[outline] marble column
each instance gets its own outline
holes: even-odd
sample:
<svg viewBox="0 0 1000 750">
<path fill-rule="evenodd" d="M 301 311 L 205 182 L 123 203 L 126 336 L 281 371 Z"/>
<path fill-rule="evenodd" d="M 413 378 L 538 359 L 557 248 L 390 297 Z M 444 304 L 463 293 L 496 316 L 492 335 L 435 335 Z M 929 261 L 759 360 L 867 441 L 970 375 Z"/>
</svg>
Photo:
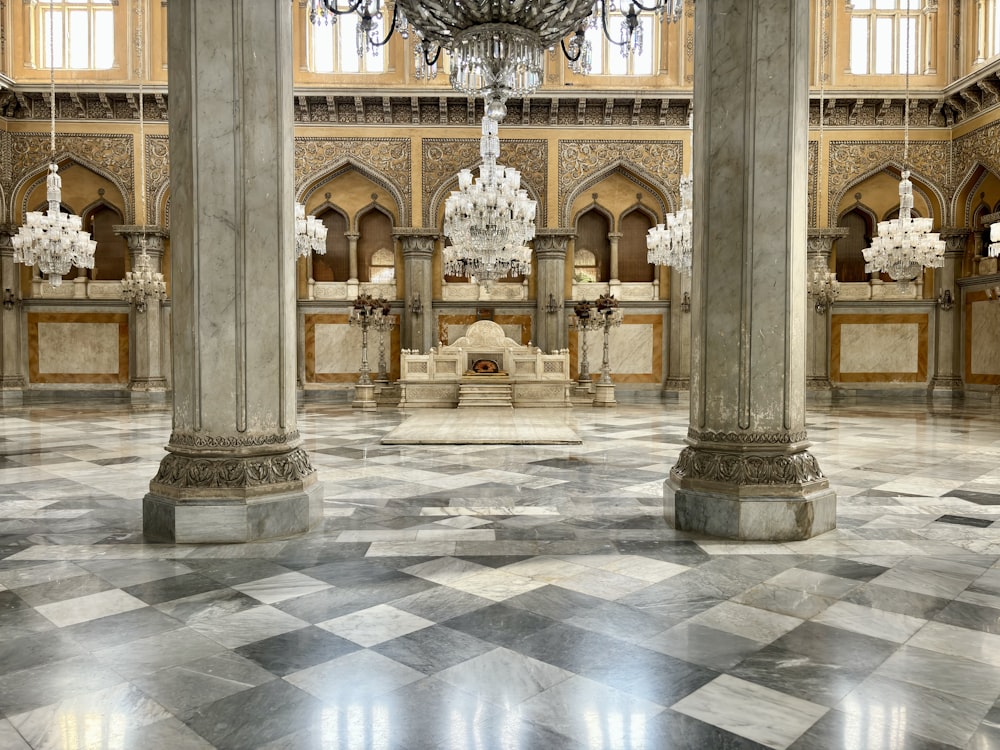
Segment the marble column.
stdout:
<svg viewBox="0 0 1000 750">
<path fill-rule="evenodd" d="M 360 234 L 355 232 L 349 232 L 345 234 L 348 241 L 349 259 L 349 282 L 358 282 L 358 242 L 360 238 Z"/>
<path fill-rule="evenodd" d="M 151 401 L 164 400 L 167 388 L 163 350 L 163 344 L 165 335 L 160 300 L 154 299 L 149 301 L 144 312 L 138 312 L 133 305 L 130 311 L 130 378 L 129 387 L 134 401 Z M 165 238 L 168 234 L 157 226 L 120 225 L 113 227 L 115 233 L 125 238 L 129 249 L 131 267 L 135 268 L 137 260 L 141 254 L 144 241 L 152 272 L 161 272 Z"/>
<path fill-rule="evenodd" d="M 415 228 L 397 228 L 393 236 L 401 242 L 404 265 L 405 310 L 401 315 L 401 347 L 426 353 L 436 344 L 432 307 L 433 291 L 433 278 L 432 261 L 438 233 L 435 229 Z"/>
<path fill-rule="evenodd" d="M 811 397 L 823 398 L 832 397 L 833 386 L 830 377 L 830 326 L 832 311 L 832 304 L 822 303 L 807 294 L 807 334 L 806 338 L 807 356 L 807 371 L 806 384 Z M 849 229 L 841 227 L 812 228 L 808 228 L 806 280 L 808 285 L 814 271 L 822 273 L 830 273 L 830 261 L 833 244 L 836 240 L 849 234 Z"/>
<path fill-rule="evenodd" d="M 676 395 L 688 391 L 690 386 L 691 338 L 690 294 L 691 286 L 691 276 L 689 271 L 680 271 L 669 267 L 670 279 L 670 302 L 669 341 L 667 359 L 667 375 L 664 385 L 664 392 Z"/>
<path fill-rule="evenodd" d="M 932 396 L 952 397 L 963 393 L 961 350 L 960 344 L 962 335 L 961 315 L 956 280 L 964 258 L 967 240 L 971 230 L 963 228 L 941 228 L 940 235 L 946 244 L 944 264 L 935 274 L 938 290 L 938 305 L 935 318 L 934 370 L 929 389 Z M 950 301 L 945 297 L 950 294 Z"/>
<path fill-rule="evenodd" d="M 619 244 L 622 234 L 613 232 L 608 234 L 610 248 L 609 271 L 609 293 L 617 299 L 621 300 L 621 286 L 619 264 Z"/>
<path fill-rule="evenodd" d="M 292 8 L 286 0 L 170 0 L 168 13 L 172 219 L 173 427 L 165 456 L 143 502 L 143 526 L 147 537 L 175 542 L 243 542 L 304 532 L 322 519 L 322 488 L 302 446 L 296 423 L 296 316 L 293 223 Z"/>
<path fill-rule="evenodd" d="M 17 227 L 9 224 L 0 225 L 0 286 L 3 296 L 3 305 L 0 309 L 0 403 L 17 403 L 21 401 L 26 382 L 24 374 L 22 353 L 23 349 L 23 328 L 21 322 L 21 295 L 19 270 L 14 261 L 11 240 L 12 236 L 17 233 Z"/>
<path fill-rule="evenodd" d="M 697 13 L 695 30 L 694 241 L 690 422 L 687 442 L 665 485 L 666 512 L 680 529 L 743 540 L 794 540 L 808 538 L 836 527 L 836 496 L 808 448 L 805 424 L 805 295 L 808 104 L 809 4 L 796 0 L 714 0 L 710 13 Z"/>
<path fill-rule="evenodd" d="M 553 352 L 557 350 L 568 348 L 568 336 L 565 303 L 565 268 L 568 244 L 576 235 L 571 229 L 539 229 L 533 242 L 536 261 L 536 344 L 545 352 Z"/>
</svg>

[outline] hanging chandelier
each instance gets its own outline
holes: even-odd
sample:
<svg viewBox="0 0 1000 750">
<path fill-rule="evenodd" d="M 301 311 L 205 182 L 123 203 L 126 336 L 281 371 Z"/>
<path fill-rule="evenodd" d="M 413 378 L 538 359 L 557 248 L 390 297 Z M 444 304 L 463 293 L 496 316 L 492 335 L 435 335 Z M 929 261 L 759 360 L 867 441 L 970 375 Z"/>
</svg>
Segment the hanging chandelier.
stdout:
<svg viewBox="0 0 1000 750">
<path fill-rule="evenodd" d="M 140 253 L 132 270 L 126 272 L 126 277 L 121 283 L 121 298 L 136 308 L 137 313 L 144 313 L 151 300 L 162 301 L 166 298 L 166 286 L 162 273 L 154 271 L 147 250 L 146 224 L 142 224 L 142 234 L 140 242 Z M 138 99 L 140 158 L 140 195 L 145 195 L 145 157 L 143 71 L 143 38 L 142 1 L 136 2 L 136 24 L 137 28 L 136 41 L 138 63 L 137 72 L 139 83 Z"/>
<path fill-rule="evenodd" d="M 520 187 L 521 174 L 516 169 L 496 164 L 499 153 L 498 121 L 503 115 L 493 104 L 482 119 L 481 153 L 483 160 L 479 167 L 479 176 L 474 180 L 470 169 L 463 169 L 458 173 L 459 190 L 452 192 L 445 203 L 444 233 L 452 243 L 443 250 L 444 270 L 447 275 L 471 277 L 488 283 L 504 276 L 528 275 L 531 268 L 531 253 L 526 244 L 535 236 L 536 201 L 529 198 L 526 190 Z"/>
<path fill-rule="evenodd" d="M 988 246 L 988 257 L 996 257 L 1000 256 L 1000 222 L 996 222 L 990 225 L 990 238 L 991 242 Z"/>
<path fill-rule="evenodd" d="M 37 265 L 52 287 L 60 286 L 64 275 L 68 274 L 71 267 L 93 268 L 96 243 L 82 227 L 82 217 L 61 211 L 61 179 L 55 159 L 55 117 L 56 105 L 54 71 L 54 29 L 53 0 L 50 0 L 49 24 L 50 104 L 50 164 L 46 182 L 48 207 L 46 212 L 27 212 L 26 222 L 11 239 L 14 252 L 14 262 L 29 266 Z"/>
<path fill-rule="evenodd" d="M 320 254 L 326 254 L 326 242 L 328 229 L 323 222 L 313 215 L 306 215 L 304 204 L 295 203 L 295 249 L 297 257 L 305 257 L 311 253 Z"/>
<path fill-rule="evenodd" d="M 665 222 L 650 228 L 647 234 L 647 263 L 664 266 L 670 266 L 680 271 L 690 271 L 692 260 L 692 229 L 693 225 L 692 206 L 693 178 L 687 176 L 680 179 L 681 207 L 679 211 L 667 213 Z"/>
<path fill-rule="evenodd" d="M 676 22 L 683 14 L 685 0 L 654 0 L 649 6 L 635 0 L 619 10 L 613 0 L 504 0 L 500 2 L 452 2 L 448 0 L 398 0 L 392 4 L 377 0 L 316 0 L 308 0 L 309 19 L 315 24 L 335 23 L 339 15 L 357 14 L 358 55 L 372 54 L 387 43 L 395 30 L 405 39 L 411 31 L 415 36 L 416 78 L 433 78 L 441 51 L 449 53 L 451 87 L 472 96 L 483 96 L 487 102 L 530 95 L 541 85 L 545 52 L 559 43 L 574 72 L 588 74 L 592 57 L 591 43 L 586 37 L 587 28 L 598 28 L 625 56 L 642 51 L 643 38 L 639 12 L 653 12 L 667 22 Z M 617 39 L 613 29 L 613 15 L 620 15 Z M 383 37 L 381 20 L 389 17 Z"/>
<path fill-rule="evenodd" d="M 910 52 L 910 35 L 906 34 L 906 39 L 903 167 L 899 187 L 899 209 L 898 218 L 880 222 L 877 226 L 877 236 L 872 238 L 871 246 L 863 250 L 866 273 L 887 273 L 900 287 L 905 287 L 920 275 L 924 267 L 942 267 L 944 263 L 945 242 L 932 230 L 933 222 L 932 218 L 912 217 L 913 201 L 912 186 L 908 164 L 910 102 L 909 95 L 909 76 L 912 63 Z"/>
</svg>

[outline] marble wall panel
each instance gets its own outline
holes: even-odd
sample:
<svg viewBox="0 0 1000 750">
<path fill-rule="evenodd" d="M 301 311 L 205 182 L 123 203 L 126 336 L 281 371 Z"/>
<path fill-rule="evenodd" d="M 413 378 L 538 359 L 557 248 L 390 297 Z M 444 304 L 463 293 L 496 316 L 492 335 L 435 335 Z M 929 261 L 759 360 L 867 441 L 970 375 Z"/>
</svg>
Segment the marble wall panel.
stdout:
<svg viewBox="0 0 1000 750">
<path fill-rule="evenodd" d="M 129 374 L 128 315 L 107 313 L 28 313 L 29 378 L 31 382 L 49 384 L 62 383 L 128 384 Z"/>
<path fill-rule="evenodd" d="M 833 315 L 831 322 L 831 379 L 842 382 L 920 382 L 927 380 L 929 318 L 924 314 L 907 314 L 889 315 L 865 314 L 847 315 Z"/>
<path fill-rule="evenodd" d="M 663 317 L 659 315 L 626 314 L 620 327 L 612 329 L 609 336 L 609 362 L 612 378 L 615 383 L 660 383 L 663 378 Z M 594 379 L 599 378 L 603 355 L 603 331 L 589 331 L 587 335 L 588 361 L 589 371 Z M 569 340 L 573 380 L 578 377 L 582 352 L 578 332 L 571 330 Z"/>
<path fill-rule="evenodd" d="M 971 291 L 966 295 L 965 312 L 965 381 L 970 384 L 991 385 L 1000 385 L 1000 344 L 996 332 L 1000 327 L 1000 302 L 987 298 L 984 291 Z"/>
<path fill-rule="evenodd" d="M 312 383 L 356 383 L 361 363 L 362 332 L 357 328 L 350 326 L 348 314 L 310 314 L 304 316 L 304 353 L 306 381 Z M 399 375 L 399 340 L 398 327 L 385 335 L 385 357 L 390 379 L 395 380 Z M 369 331 L 368 344 L 368 360 L 372 379 L 377 375 L 379 359 L 379 334 L 375 331 Z"/>
</svg>

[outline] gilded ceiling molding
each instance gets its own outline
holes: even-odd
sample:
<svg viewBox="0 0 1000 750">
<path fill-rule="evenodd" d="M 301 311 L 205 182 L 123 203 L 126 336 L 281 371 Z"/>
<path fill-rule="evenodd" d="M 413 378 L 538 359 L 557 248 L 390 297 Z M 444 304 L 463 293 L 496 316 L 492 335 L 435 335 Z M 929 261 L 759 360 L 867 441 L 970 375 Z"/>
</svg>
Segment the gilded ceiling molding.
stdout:
<svg viewBox="0 0 1000 750">
<path fill-rule="evenodd" d="M 425 198 L 423 209 L 423 226 L 435 227 L 440 203 L 447 195 L 441 196 L 442 189 L 454 180 L 459 170 L 467 167 L 476 173 L 476 167 L 482 162 L 479 139 L 459 139 L 425 138 L 422 143 L 422 194 Z M 499 163 L 520 170 L 522 177 L 522 187 L 526 187 L 535 199 L 539 202 L 536 221 L 539 226 L 546 226 L 547 208 L 545 198 L 547 193 L 548 153 L 546 140 L 501 139 Z"/>
</svg>

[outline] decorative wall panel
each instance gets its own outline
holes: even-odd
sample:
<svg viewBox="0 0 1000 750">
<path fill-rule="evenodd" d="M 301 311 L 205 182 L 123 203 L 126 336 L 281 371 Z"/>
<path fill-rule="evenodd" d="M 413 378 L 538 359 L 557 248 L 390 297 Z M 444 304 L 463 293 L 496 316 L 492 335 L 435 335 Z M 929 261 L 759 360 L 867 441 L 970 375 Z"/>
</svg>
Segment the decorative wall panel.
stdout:
<svg viewBox="0 0 1000 750">
<path fill-rule="evenodd" d="M 997 336 L 997 332 L 1000 328 L 1000 304 L 994 299 L 988 299 L 983 291 L 967 292 L 965 306 L 965 371 L 964 375 L 966 383 L 981 385 L 1000 385 L 1000 340 Z"/>
<path fill-rule="evenodd" d="M 345 314 L 306 314 L 304 318 L 304 359 L 306 383 L 357 383 L 361 364 L 362 331 L 349 325 L 349 316 Z M 398 376 L 400 343 L 397 327 L 385 336 L 385 353 L 390 379 L 395 380 Z M 370 376 L 373 380 L 377 375 L 379 359 L 379 334 L 371 329 L 368 336 L 368 361 L 371 371 Z"/>
<path fill-rule="evenodd" d="M 28 313 L 28 353 L 30 382 L 42 384 L 127 384 L 129 379 L 128 314 L 100 313 Z"/>
<path fill-rule="evenodd" d="M 831 380 L 844 383 L 904 383 L 927 381 L 929 316 L 925 314 L 834 314 L 831 320 Z"/>
<path fill-rule="evenodd" d="M 660 384 L 664 376 L 663 365 L 663 316 L 650 314 L 626 314 L 620 327 L 612 329 L 609 336 L 609 362 L 612 380 L 616 383 L 627 384 Z M 603 330 L 587 332 L 588 368 L 594 380 L 599 377 L 603 356 Z M 582 352 L 578 332 L 571 330 L 569 336 L 569 346 L 571 354 L 572 379 L 578 379 Z"/>
</svg>

